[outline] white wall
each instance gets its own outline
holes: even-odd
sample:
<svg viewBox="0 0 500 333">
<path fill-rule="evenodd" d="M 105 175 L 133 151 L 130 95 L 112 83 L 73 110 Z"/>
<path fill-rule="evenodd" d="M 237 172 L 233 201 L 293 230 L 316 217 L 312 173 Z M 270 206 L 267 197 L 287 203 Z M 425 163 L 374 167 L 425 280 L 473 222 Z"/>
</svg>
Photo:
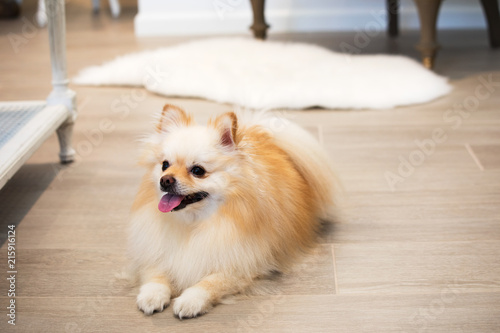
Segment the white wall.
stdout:
<svg viewBox="0 0 500 333">
<path fill-rule="evenodd" d="M 138 0 L 139 6 L 139 11 L 135 19 L 135 31 L 137 36 L 168 35 L 190 35 L 235 34 L 247 33 L 252 20 L 250 0 Z M 362 29 L 367 25 L 377 22 L 385 24 L 385 6 L 386 0 L 266 0 L 266 20 L 271 26 L 270 33 L 288 32 L 339 31 Z M 479 0 L 445 0 L 442 5 L 437 26 L 441 29 L 486 29 L 486 24 L 481 5 Z M 405 29 L 418 29 L 419 25 L 417 12 L 413 0 L 401 0 L 400 15 L 400 28 Z"/>
</svg>

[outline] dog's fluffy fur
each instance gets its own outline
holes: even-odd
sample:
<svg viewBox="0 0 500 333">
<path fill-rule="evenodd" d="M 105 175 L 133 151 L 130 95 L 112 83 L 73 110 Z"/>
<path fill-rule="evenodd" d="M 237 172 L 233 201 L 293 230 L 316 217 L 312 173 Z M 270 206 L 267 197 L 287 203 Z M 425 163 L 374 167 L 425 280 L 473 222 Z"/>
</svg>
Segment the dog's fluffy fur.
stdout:
<svg viewBox="0 0 500 333">
<path fill-rule="evenodd" d="M 333 203 L 334 177 L 325 153 L 309 133 L 285 119 L 266 114 L 247 113 L 237 116 L 232 112 L 221 115 L 210 121 L 207 126 L 196 125 L 190 116 L 177 106 L 165 105 L 154 134 L 148 138 L 142 161 L 147 170 L 132 208 L 129 248 L 133 269 L 140 278 L 141 286 L 137 301 L 138 307 L 146 314 L 161 311 L 170 303 L 171 297 L 177 297 L 173 306 L 174 314 L 180 318 L 195 317 L 206 312 L 223 297 L 237 293 L 249 286 L 253 280 L 270 272 L 285 269 L 295 259 L 314 245 L 320 225 L 319 219 Z M 201 199 L 193 203 L 188 198 Z"/>
</svg>

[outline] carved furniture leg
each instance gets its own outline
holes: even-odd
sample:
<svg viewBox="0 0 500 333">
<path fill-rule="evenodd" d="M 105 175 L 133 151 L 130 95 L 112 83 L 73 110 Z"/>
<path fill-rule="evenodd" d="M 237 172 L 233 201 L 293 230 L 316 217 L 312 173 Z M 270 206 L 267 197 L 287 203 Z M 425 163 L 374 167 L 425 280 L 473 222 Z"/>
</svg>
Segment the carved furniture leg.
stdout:
<svg viewBox="0 0 500 333">
<path fill-rule="evenodd" d="M 72 90 L 68 89 L 68 81 L 66 68 L 65 15 L 64 0 L 52 0 L 46 2 L 47 7 L 48 25 L 52 70 L 52 81 L 53 89 L 47 99 L 48 105 L 65 105 L 68 110 L 68 118 L 60 127 L 57 131 L 60 145 L 60 159 L 61 163 L 69 163 L 73 161 L 75 153 L 71 145 L 72 130 L 75 118 L 77 113 L 76 109 L 75 94 Z"/>
<path fill-rule="evenodd" d="M 482 5 L 485 15 L 487 19 L 490 44 L 492 48 L 500 47 L 500 19 L 499 8 L 497 0 L 481 0 Z"/>
<path fill-rule="evenodd" d="M 388 25 L 388 35 L 391 37 L 397 37 L 399 34 L 398 13 L 399 5 L 399 0 L 387 0 Z"/>
<path fill-rule="evenodd" d="M 414 0 L 418 9 L 420 24 L 420 41 L 417 47 L 421 54 L 424 66 L 430 69 L 434 67 L 434 60 L 439 46 L 436 40 L 436 23 L 439 10 L 442 0 Z"/>
<path fill-rule="evenodd" d="M 254 37 L 258 39 L 266 39 L 267 35 L 267 30 L 270 26 L 265 22 L 264 9 L 265 11 L 264 5 L 265 7 L 265 0 L 251 0 L 251 2 L 253 13 L 253 23 L 250 29 L 253 30 Z"/>
</svg>

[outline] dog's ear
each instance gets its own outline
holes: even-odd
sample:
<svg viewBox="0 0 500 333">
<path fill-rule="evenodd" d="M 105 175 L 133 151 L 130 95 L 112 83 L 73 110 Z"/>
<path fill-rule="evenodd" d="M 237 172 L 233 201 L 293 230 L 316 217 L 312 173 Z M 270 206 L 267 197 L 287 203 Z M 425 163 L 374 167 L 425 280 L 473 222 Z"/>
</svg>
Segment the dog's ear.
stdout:
<svg viewBox="0 0 500 333">
<path fill-rule="evenodd" d="M 220 144 L 225 147 L 230 148 L 234 148 L 237 144 L 238 140 L 237 133 L 238 126 L 237 117 L 234 112 L 229 112 L 221 115 L 217 117 L 213 123 L 213 126 L 219 131 L 220 135 Z"/>
<path fill-rule="evenodd" d="M 172 128 L 191 125 L 192 121 L 191 116 L 186 114 L 184 110 L 174 105 L 166 104 L 163 108 L 159 121 L 157 125 L 156 129 L 158 133 L 166 133 L 170 132 Z"/>
</svg>

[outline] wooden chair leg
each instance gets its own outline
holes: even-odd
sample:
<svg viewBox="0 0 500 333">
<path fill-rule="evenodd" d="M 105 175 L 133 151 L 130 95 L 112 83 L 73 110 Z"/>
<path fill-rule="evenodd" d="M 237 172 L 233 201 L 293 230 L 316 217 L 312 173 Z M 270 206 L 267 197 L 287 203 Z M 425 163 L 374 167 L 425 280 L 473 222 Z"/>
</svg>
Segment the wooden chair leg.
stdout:
<svg viewBox="0 0 500 333">
<path fill-rule="evenodd" d="M 482 5 L 485 15 L 487 19 L 490 44 L 492 48 L 500 47 L 500 19 L 499 8 L 497 0 L 481 0 Z"/>
<path fill-rule="evenodd" d="M 421 53 L 423 65 L 427 68 L 431 69 L 434 65 L 434 60 L 439 46 L 436 39 L 436 24 L 439 10 L 442 0 L 414 0 L 418 9 L 420 24 L 420 42 L 416 47 Z"/>
<path fill-rule="evenodd" d="M 388 35 L 391 37 L 397 37 L 399 34 L 398 13 L 399 5 L 399 0 L 387 0 L 388 23 Z"/>
<path fill-rule="evenodd" d="M 266 39 L 267 35 L 267 30 L 269 26 L 265 21 L 264 10 L 265 0 L 251 0 L 251 2 L 253 13 L 253 23 L 250 29 L 253 30 L 254 37 L 258 39 Z"/>
</svg>

